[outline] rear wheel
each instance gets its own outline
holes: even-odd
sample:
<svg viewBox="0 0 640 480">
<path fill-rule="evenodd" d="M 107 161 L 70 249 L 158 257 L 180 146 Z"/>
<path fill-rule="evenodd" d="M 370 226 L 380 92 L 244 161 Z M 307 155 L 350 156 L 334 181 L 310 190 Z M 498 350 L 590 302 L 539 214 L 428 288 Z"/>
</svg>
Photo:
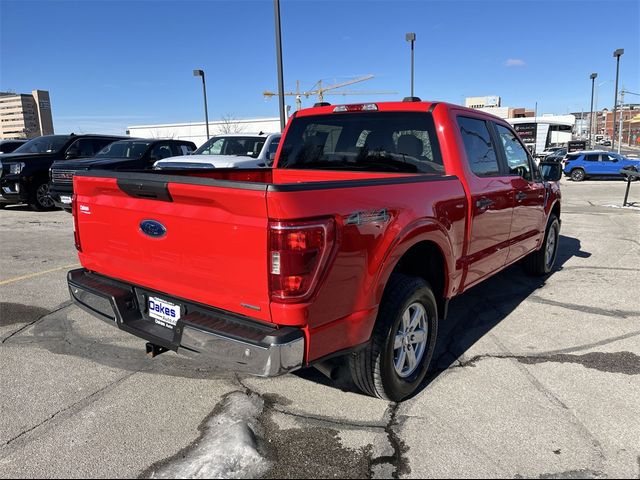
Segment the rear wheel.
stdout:
<svg viewBox="0 0 640 480">
<path fill-rule="evenodd" d="M 351 373 L 354 383 L 366 394 L 390 401 L 400 401 L 414 393 L 424 379 L 434 352 L 437 334 L 437 302 L 430 286 L 424 279 L 395 274 L 390 279 L 381 303 L 371 341 L 366 348 L 351 355 L 349 359 Z"/>
<path fill-rule="evenodd" d="M 584 180 L 586 176 L 584 170 L 580 168 L 577 168 L 571 171 L 571 179 L 574 181 L 579 182 Z"/>
<path fill-rule="evenodd" d="M 29 198 L 29 205 L 32 209 L 36 211 L 40 211 L 53 210 L 55 206 L 53 201 L 49 195 L 49 186 L 47 182 L 43 182 L 36 185 L 36 186 L 32 191 Z"/>
<path fill-rule="evenodd" d="M 544 241 L 540 248 L 530 254 L 525 258 L 524 265 L 527 273 L 536 276 L 541 276 L 549 274 L 554 267 L 557 256 L 559 244 L 559 240 L 560 224 L 558 219 L 555 214 L 551 214 L 547 224 Z"/>
</svg>

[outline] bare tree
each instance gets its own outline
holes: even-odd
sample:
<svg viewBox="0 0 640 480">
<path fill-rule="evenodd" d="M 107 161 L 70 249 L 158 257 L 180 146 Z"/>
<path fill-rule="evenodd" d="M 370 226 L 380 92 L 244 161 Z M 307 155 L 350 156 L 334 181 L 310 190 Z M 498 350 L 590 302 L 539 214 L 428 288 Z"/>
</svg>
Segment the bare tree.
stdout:
<svg viewBox="0 0 640 480">
<path fill-rule="evenodd" d="M 241 124 L 237 118 L 233 114 L 227 113 L 223 115 L 221 120 L 222 122 L 218 127 L 218 134 L 224 134 L 243 133 L 245 129 L 245 126 Z"/>
</svg>

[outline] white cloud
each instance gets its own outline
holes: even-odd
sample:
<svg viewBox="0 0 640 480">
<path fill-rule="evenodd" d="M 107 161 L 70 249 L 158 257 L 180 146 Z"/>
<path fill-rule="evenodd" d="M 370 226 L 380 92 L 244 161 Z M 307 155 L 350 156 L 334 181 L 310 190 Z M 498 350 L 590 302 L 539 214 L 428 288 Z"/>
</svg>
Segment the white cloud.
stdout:
<svg viewBox="0 0 640 480">
<path fill-rule="evenodd" d="M 525 66 L 525 64 L 524 60 L 520 59 L 514 59 L 510 58 L 506 60 L 505 65 L 507 67 L 518 67 Z"/>
</svg>

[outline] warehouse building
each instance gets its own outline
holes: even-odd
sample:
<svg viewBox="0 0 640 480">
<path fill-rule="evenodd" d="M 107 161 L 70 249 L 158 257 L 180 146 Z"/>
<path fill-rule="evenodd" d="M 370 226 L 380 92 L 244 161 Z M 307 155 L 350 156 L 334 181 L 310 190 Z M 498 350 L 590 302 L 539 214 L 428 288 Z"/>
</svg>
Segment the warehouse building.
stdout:
<svg viewBox="0 0 640 480">
<path fill-rule="evenodd" d="M 166 138 L 192 141 L 198 146 L 202 145 L 207 139 L 205 122 L 196 122 L 194 123 L 182 123 L 151 125 L 145 125 L 131 126 L 127 128 L 127 134 L 133 137 L 150 138 Z M 209 122 L 209 131 L 211 136 L 219 134 L 230 134 L 241 133 L 250 134 L 263 132 L 266 133 L 274 133 L 280 131 L 280 122 L 279 117 L 271 117 L 269 118 L 243 119 L 225 119 L 218 121 Z"/>
</svg>

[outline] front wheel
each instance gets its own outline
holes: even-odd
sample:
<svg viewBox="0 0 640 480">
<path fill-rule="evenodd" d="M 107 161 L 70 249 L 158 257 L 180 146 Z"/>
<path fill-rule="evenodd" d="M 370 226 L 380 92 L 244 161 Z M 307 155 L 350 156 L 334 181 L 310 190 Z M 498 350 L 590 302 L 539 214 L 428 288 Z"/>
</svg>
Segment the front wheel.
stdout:
<svg viewBox="0 0 640 480">
<path fill-rule="evenodd" d="M 528 273 L 535 276 L 541 276 L 549 274 L 554 267 L 558 252 L 559 242 L 560 223 L 555 214 L 551 214 L 548 222 L 543 243 L 539 249 L 529 254 L 525 259 L 524 266 Z"/>
<path fill-rule="evenodd" d="M 435 347 L 437 332 L 437 302 L 430 286 L 424 279 L 397 274 L 393 274 L 390 279 L 381 302 L 371 341 L 366 348 L 351 355 L 349 361 L 351 373 L 354 382 L 365 394 L 391 401 L 400 401 L 413 394 L 425 378 Z"/>
<path fill-rule="evenodd" d="M 49 186 L 47 182 L 43 182 L 36 185 L 30 195 L 29 201 L 29 205 L 32 210 L 39 211 L 53 210 L 55 208 L 55 204 L 49 194 Z"/>
</svg>

